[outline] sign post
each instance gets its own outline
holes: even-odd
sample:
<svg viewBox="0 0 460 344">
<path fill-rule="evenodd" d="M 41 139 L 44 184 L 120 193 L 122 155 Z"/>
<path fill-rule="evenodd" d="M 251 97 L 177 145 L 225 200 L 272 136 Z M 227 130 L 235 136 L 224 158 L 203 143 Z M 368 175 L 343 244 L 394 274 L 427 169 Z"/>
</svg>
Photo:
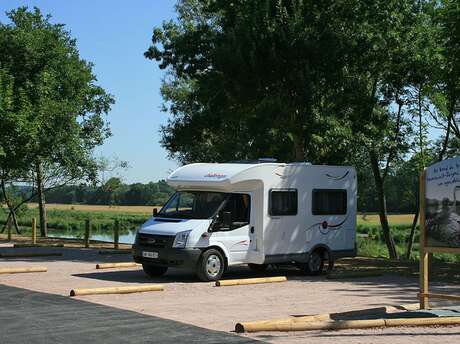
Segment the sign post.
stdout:
<svg viewBox="0 0 460 344">
<path fill-rule="evenodd" d="M 429 269 L 428 254 L 425 249 L 426 245 L 425 213 L 425 187 L 426 171 L 423 171 L 420 177 L 419 191 L 420 203 L 419 201 L 420 211 L 419 217 L 420 229 L 420 243 L 419 247 L 420 255 L 420 297 L 420 309 L 424 309 L 429 308 L 428 297 L 424 296 L 429 293 Z"/>
</svg>

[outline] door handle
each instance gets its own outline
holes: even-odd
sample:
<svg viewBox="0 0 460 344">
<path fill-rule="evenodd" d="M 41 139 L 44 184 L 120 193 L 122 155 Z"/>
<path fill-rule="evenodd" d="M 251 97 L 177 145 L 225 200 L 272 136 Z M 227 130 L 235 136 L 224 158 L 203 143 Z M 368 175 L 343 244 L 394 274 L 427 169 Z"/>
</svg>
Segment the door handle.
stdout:
<svg viewBox="0 0 460 344">
<path fill-rule="evenodd" d="M 251 234 L 255 233 L 254 232 L 254 226 L 251 226 L 250 231 Z"/>
</svg>

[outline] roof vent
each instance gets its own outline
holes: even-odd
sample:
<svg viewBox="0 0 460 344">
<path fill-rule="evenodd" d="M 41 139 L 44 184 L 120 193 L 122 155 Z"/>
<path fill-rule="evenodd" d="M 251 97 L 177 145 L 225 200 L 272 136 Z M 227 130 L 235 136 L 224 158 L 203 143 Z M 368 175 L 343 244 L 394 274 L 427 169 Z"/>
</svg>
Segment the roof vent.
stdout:
<svg viewBox="0 0 460 344">
<path fill-rule="evenodd" d="M 260 163 L 276 163 L 277 161 L 277 159 L 275 158 L 259 158 L 257 161 Z"/>
</svg>

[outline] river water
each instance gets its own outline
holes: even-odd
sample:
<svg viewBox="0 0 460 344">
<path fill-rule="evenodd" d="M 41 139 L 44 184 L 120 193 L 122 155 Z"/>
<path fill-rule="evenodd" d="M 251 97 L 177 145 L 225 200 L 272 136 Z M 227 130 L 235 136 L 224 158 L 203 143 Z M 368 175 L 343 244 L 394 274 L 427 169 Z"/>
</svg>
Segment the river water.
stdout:
<svg viewBox="0 0 460 344">
<path fill-rule="evenodd" d="M 75 239 L 84 239 L 84 232 L 82 231 L 71 230 L 67 231 L 63 231 L 52 229 L 50 229 L 48 235 L 50 237 L 58 238 Z M 135 239 L 137 229 L 132 229 L 125 231 L 119 235 L 119 242 L 126 244 L 133 244 Z M 104 232 L 100 231 L 95 233 L 91 233 L 90 239 L 95 240 L 107 242 L 113 242 L 114 240 L 112 232 L 108 231 Z"/>
</svg>

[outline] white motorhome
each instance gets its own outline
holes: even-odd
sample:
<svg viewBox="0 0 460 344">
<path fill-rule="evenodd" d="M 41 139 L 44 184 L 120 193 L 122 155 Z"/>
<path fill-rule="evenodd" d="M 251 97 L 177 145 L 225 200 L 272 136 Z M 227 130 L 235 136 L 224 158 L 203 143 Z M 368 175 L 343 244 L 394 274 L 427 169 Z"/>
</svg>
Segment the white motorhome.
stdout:
<svg viewBox="0 0 460 344">
<path fill-rule="evenodd" d="M 263 270 L 270 264 L 294 263 L 308 274 L 320 274 L 327 259 L 331 267 L 336 258 L 356 255 L 355 235 L 356 228 L 357 184 L 355 168 L 347 166 L 329 166 L 304 163 L 203 163 L 186 165 L 175 170 L 167 179 L 168 184 L 178 190 L 161 209 L 138 230 L 133 250 L 134 260 L 142 265 L 145 272 L 152 277 L 164 274 L 169 267 L 185 267 L 194 269 L 201 280 L 210 281 L 219 279 L 228 266 L 246 264 L 256 270 Z"/>
</svg>

